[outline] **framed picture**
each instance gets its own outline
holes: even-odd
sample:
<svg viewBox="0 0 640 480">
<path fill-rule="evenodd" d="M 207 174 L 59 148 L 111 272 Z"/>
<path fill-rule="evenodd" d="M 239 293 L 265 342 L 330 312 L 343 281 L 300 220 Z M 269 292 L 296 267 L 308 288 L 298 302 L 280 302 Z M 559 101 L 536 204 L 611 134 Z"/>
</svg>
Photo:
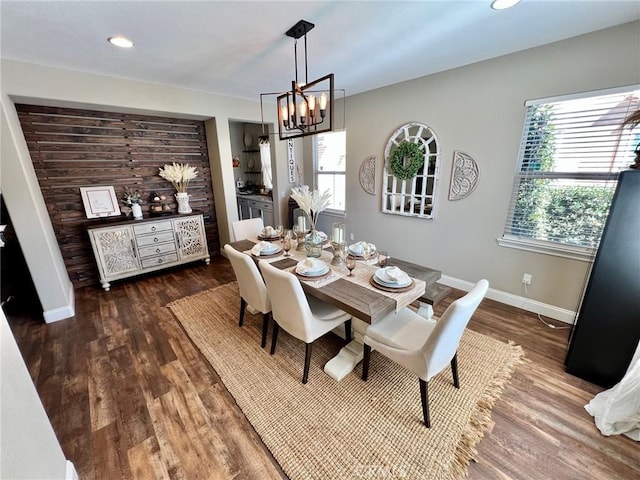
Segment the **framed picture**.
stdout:
<svg viewBox="0 0 640 480">
<path fill-rule="evenodd" d="M 94 187 L 80 187 L 81 194 L 84 205 L 87 218 L 94 218 L 114 216 L 121 216 L 120 210 L 113 186 L 96 186 Z"/>
</svg>

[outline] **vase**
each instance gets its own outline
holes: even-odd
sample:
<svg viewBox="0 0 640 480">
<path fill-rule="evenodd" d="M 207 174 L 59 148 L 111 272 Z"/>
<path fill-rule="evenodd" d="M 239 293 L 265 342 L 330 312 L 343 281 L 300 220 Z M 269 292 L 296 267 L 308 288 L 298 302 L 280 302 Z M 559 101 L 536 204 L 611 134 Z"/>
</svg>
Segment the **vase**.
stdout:
<svg viewBox="0 0 640 480">
<path fill-rule="evenodd" d="M 313 228 L 310 233 L 306 235 L 304 242 L 306 253 L 307 251 L 307 257 L 318 258 L 321 256 L 323 243 L 323 237 Z"/>
<path fill-rule="evenodd" d="M 142 209 L 140 204 L 132 204 L 131 207 L 132 212 L 134 219 L 141 219 L 143 218 Z"/>
<path fill-rule="evenodd" d="M 185 192 L 179 192 L 175 194 L 178 205 L 178 214 L 187 214 L 192 213 L 192 209 L 189 205 L 189 195 Z"/>
</svg>

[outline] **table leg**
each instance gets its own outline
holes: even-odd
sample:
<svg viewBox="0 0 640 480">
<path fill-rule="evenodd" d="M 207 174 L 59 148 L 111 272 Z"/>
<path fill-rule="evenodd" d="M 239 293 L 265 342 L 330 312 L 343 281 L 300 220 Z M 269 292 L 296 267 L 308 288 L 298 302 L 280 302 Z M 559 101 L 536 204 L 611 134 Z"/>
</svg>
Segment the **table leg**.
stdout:
<svg viewBox="0 0 640 480">
<path fill-rule="evenodd" d="M 353 336 L 353 340 L 341 349 L 339 353 L 325 364 L 324 371 L 337 382 L 341 380 L 354 369 L 357 364 L 363 359 L 363 353 L 364 349 L 363 342 L 364 332 L 368 324 L 356 318 L 352 318 Z"/>
</svg>

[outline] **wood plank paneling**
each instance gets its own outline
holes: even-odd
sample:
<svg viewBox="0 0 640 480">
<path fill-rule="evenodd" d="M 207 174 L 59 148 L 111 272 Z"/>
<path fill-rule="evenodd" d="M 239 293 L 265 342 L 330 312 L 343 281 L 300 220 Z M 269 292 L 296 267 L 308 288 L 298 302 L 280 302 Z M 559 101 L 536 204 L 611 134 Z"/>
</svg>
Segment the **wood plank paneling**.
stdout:
<svg viewBox="0 0 640 480">
<path fill-rule="evenodd" d="M 172 199 L 175 191 L 172 185 L 158 175 L 159 168 L 168 163 L 188 163 L 198 169 L 199 175 L 189 186 L 191 208 L 203 211 L 207 241 L 211 255 L 218 255 L 219 241 L 204 122 L 200 121 L 118 113 L 18 104 L 16 107 L 38 180 L 71 281 L 77 287 L 98 283 L 97 269 L 85 227 L 101 221 L 86 219 L 79 187 L 102 185 L 113 186 L 119 199 L 127 186 L 141 190 L 146 199 L 154 192 Z M 143 214 L 149 215 L 148 201 L 143 207 Z"/>
</svg>

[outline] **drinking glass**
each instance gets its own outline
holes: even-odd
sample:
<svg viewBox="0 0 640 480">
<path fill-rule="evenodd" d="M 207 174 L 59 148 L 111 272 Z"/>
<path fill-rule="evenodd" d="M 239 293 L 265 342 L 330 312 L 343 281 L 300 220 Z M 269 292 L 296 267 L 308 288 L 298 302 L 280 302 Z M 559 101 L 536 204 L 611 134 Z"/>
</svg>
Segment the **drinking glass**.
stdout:
<svg viewBox="0 0 640 480">
<path fill-rule="evenodd" d="M 356 264 L 356 260 L 355 258 L 351 256 L 347 256 L 345 260 L 346 266 L 349 271 L 349 272 L 348 276 L 352 276 L 352 270 L 355 268 Z"/>
<path fill-rule="evenodd" d="M 283 231 L 283 225 L 279 224 L 281 225 L 277 225 L 276 230 L 278 236 L 281 237 L 282 237 Z"/>
<path fill-rule="evenodd" d="M 362 256 L 364 259 L 365 263 L 367 263 L 372 253 L 372 249 L 370 244 L 366 242 L 363 244 Z"/>
<path fill-rule="evenodd" d="M 294 232 L 296 238 L 297 246 L 296 250 L 298 251 L 302 251 L 303 249 L 303 241 L 302 241 L 304 233 L 305 233 L 304 229 L 300 224 L 296 223 L 297 224 L 294 224 L 293 232 Z"/>
<path fill-rule="evenodd" d="M 386 251 L 379 251 L 378 254 L 378 263 L 380 267 L 386 267 L 388 262 L 388 255 Z"/>
<path fill-rule="evenodd" d="M 284 256 L 286 257 L 290 255 L 289 252 L 291 249 L 291 237 L 289 236 L 285 236 L 283 241 L 282 243 L 282 247 L 285 252 Z"/>
</svg>

